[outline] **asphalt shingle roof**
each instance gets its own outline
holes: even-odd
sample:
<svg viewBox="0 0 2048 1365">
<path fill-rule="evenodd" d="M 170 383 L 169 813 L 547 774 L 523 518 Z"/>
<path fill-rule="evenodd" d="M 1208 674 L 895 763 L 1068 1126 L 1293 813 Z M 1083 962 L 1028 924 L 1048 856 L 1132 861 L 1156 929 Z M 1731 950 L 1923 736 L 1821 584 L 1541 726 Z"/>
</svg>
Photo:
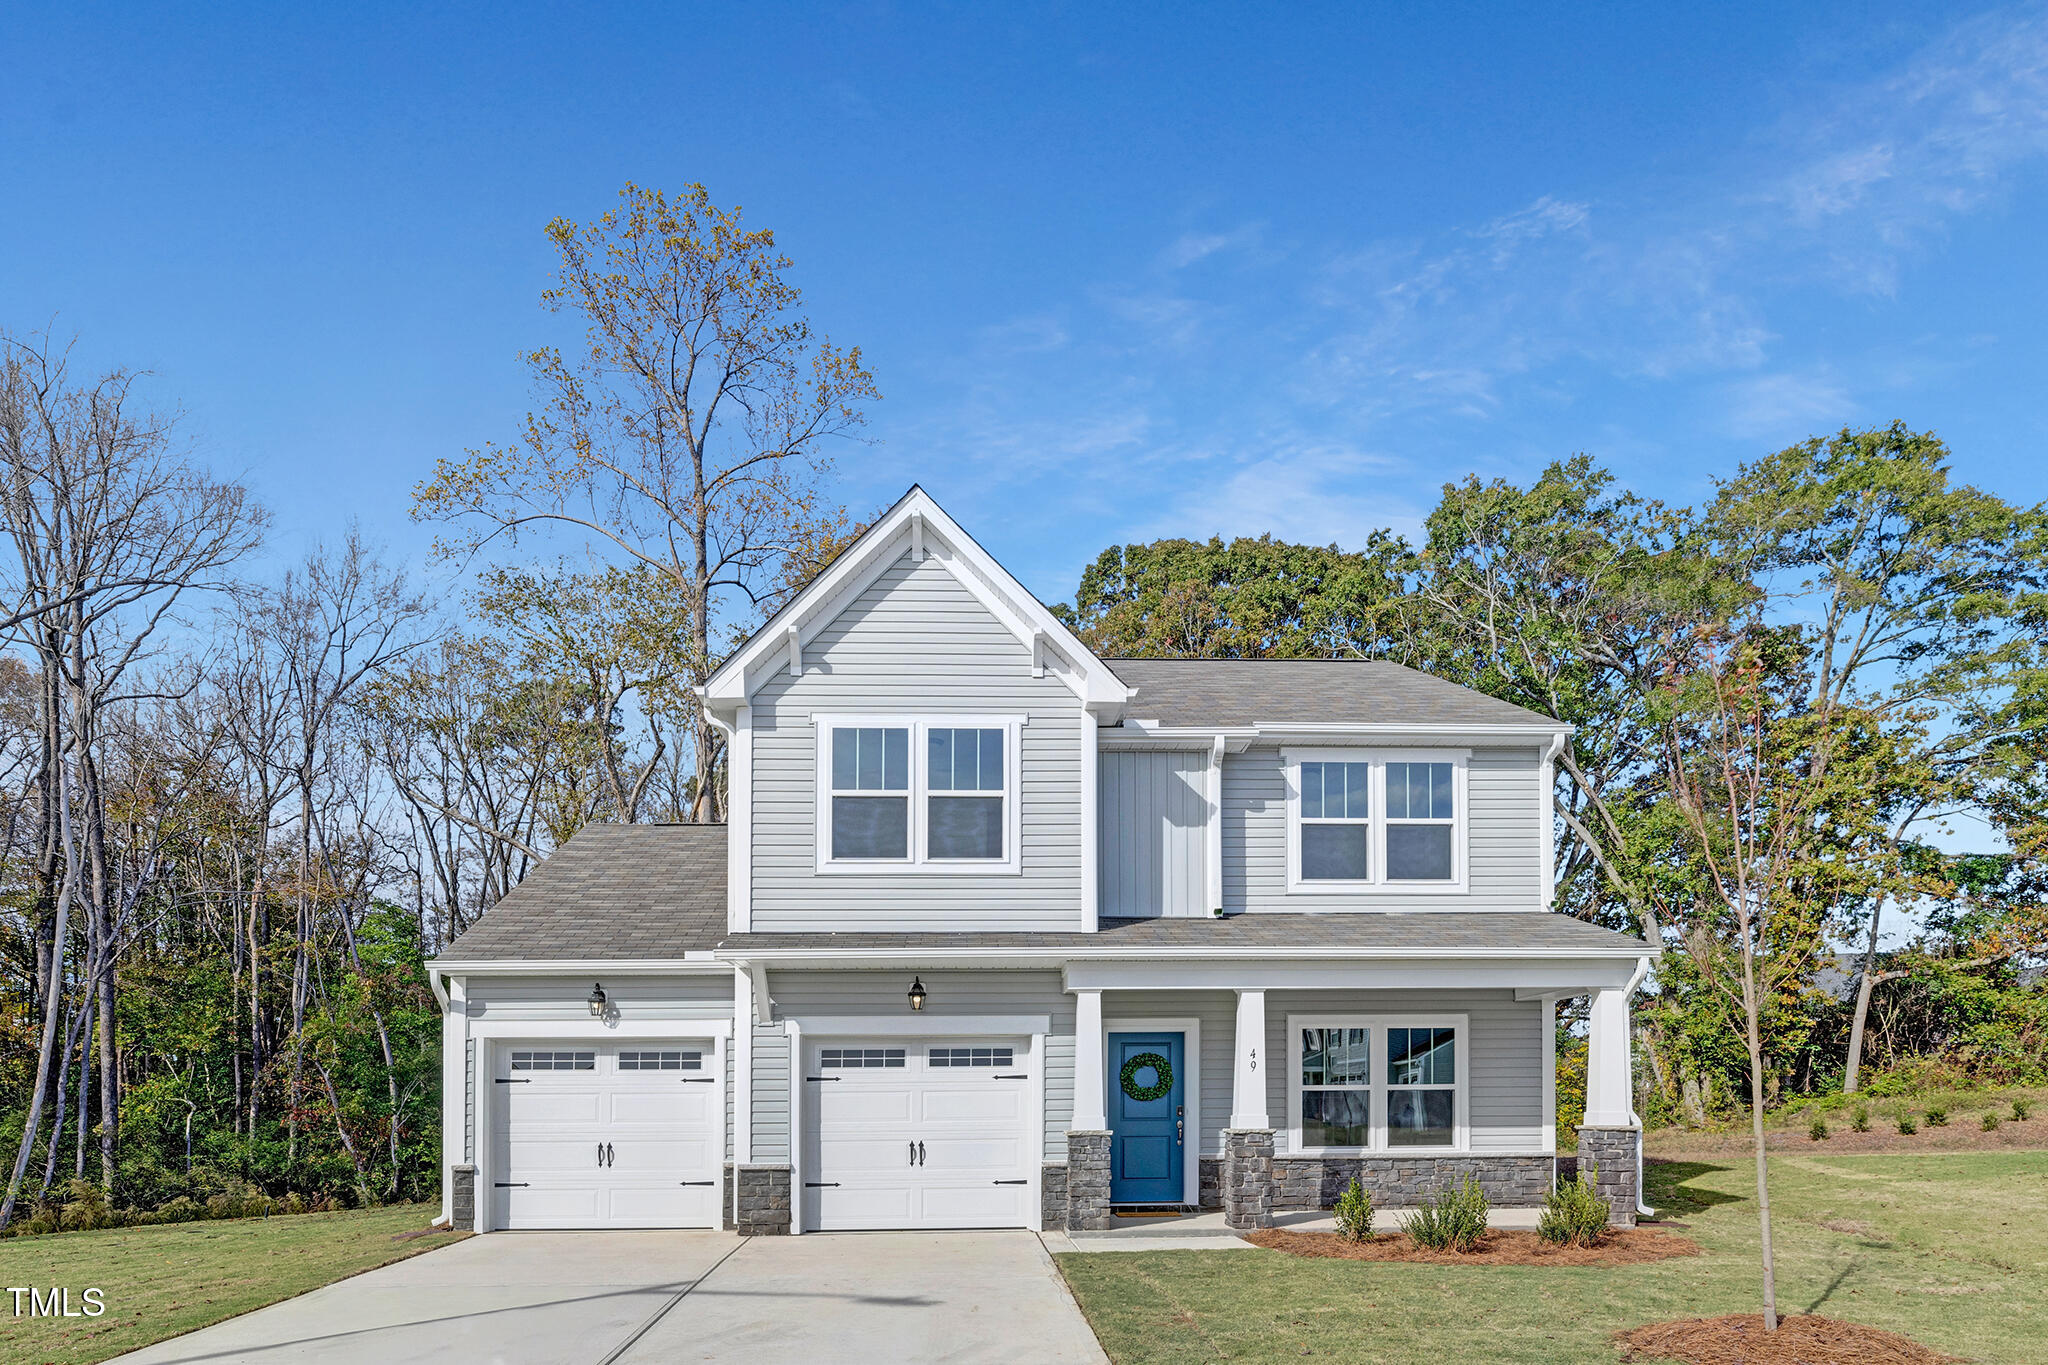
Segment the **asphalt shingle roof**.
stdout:
<svg viewBox="0 0 2048 1365">
<path fill-rule="evenodd" d="M 727 931 L 726 827 L 722 825 L 639 825 L 589 824 L 562 845 L 440 955 L 441 962 L 496 960 L 672 959 L 714 947 Z"/>
<path fill-rule="evenodd" d="M 1079 955 L 1188 948 L 1249 949 L 1381 949 L 1391 951 L 1440 950 L 1450 953 L 1478 951 L 1610 954 L 1653 951 L 1645 941 L 1553 912 L 1414 911 L 1342 913 L 1251 913 L 1220 917 L 1102 918 L 1098 932 L 813 933 L 757 933 L 727 936 L 718 947 L 733 954 L 773 950 L 965 948 L 1067 949 Z"/>
<path fill-rule="evenodd" d="M 1257 724 L 1463 724 L 1555 726 L 1553 719 L 1441 678 L 1386 661 L 1241 659 L 1237 660 L 1109 658 L 1104 662 L 1137 693 L 1124 714 L 1170 726 L 1246 727 Z"/>
</svg>

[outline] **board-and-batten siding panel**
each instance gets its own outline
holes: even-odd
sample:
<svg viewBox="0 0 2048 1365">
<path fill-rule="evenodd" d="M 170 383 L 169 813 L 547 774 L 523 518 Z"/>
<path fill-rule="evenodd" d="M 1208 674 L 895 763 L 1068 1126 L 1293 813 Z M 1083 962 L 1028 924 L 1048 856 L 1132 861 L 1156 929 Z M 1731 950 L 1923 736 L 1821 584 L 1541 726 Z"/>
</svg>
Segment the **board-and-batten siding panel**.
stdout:
<svg viewBox="0 0 2048 1365">
<path fill-rule="evenodd" d="M 1059 971 L 919 971 L 929 994 L 923 1017 L 933 1028 L 928 1037 L 943 1036 L 946 1018 L 1031 1015 L 1046 1015 L 1051 1029 L 1044 1058 L 1044 1159 L 1063 1162 L 1066 1152 L 1065 1134 L 1073 1113 L 1074 998 L 1064 991 Z M 870 1016 L 895 1021 L 904 1017 L 907 977 L 898 972 L 808 971 L 770 971 L 770 990 L 778 1020 L 831 1016 Z M 774 1109 L 786 1143 L 788 1124 L 786 1088 L 774 1096 L 756 1085 L 757 1104 Z M 806 1028 L 803 1037 L 807 1047 L 820 1036 Z M 761 1110 L 756 1110 L 757 1135 L 763 1119 Z"/>
<path fill-rule="evenodd" d="M 1208 754 L 1188 751 L 1110 751 L 1099 756 L 1100 859 L 1099 863 L 1100 913 L 1111 918 L 1205 914 L 1207 785 Z"/>
<path fill-rule="evenodd" d="M 752 928 L 756 931 L 1064 930 L 1080 925 L 1080 705 L 1068 687 L 1051 673 L 1033 678 L 1030 651 L 933 557 L 917 563 L 906 554 L 804 647 L 802 676 L 777 671 L 753 696 Z M 816 733 L 810 719 L 814 713 L 870 713 L 938 718 L 948 713 L 1016 714 L 1028 717 L 1021 734 L 1021 874 L 873 872 L 819 874 L 816 869 Z"/>
<path fill-rule="evenodd" d="M 1510 990 L 1467 991 L 1268 992 L 1266 997 L 1269 1068 L 1268 1101 L 1270 1118 L 1285 1149 L 1288 1114 L 1289 1060 L 1287 1022 L 1289 1015 L 1403 1014 L 1414 1015 L 1464 1014 L 1469 1016 L 1469 1119 L 1473 1152 L 1537 1152 L 1542 1146 L 1541 1002 L 1516 1002 Z M 1386 1060 L 1385 1039 L 1377 1034 L 1369 1041 L 1371 1065 L 1382 1075 Z"/>
<path fill-rule="evenodd" d="M 1541 880 L 1547 864 L 1543 842 L 1549 831 L 1540 791 L 1540 751 L 1533 747 L 1474 748 L 1468 764 L 1468 893 L 1460 895 L 1382 891 L 1353 895 L 1289 894 L 1287 887 L 1287 822 L 1285 773 L 1280 748 L 1261 746 L 1227 756 L 1224 771 L 1224 899 L 1226 910 L 1301 912 L 1350 909 L 1395 910 L 1543 910 Z"/>
</svg>

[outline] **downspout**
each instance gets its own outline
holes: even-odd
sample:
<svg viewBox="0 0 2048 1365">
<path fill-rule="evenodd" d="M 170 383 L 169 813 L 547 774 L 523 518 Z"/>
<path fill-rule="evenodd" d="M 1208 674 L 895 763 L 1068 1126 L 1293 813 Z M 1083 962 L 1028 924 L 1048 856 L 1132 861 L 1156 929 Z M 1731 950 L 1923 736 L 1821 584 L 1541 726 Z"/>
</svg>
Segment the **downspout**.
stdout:
<svg viewBox="0 0 2048 1365">
<path fill-rule="evenodd" d="M 1630 1115 L 1638 1133 L 1637 1154 L 1637 1212 L 1639 1216 L 1654 1216 L 1656 1211 L 1643 1199 L 1645 1163 L 1644 1121 L 1634 1105 L 1634 1083 L 1633 1060 L 1631 1056 L 1631 1080 Z M 1650 970 L 1650 958 L 1644 957 L 1638 959 L 1638 965 L 1627 986 L 1626 996 L 1631 1002 L 1635 992 Z M 1629 1046 L 1633 1049 L 1632 1003 L 1631 1004 Z"/>
</svg>

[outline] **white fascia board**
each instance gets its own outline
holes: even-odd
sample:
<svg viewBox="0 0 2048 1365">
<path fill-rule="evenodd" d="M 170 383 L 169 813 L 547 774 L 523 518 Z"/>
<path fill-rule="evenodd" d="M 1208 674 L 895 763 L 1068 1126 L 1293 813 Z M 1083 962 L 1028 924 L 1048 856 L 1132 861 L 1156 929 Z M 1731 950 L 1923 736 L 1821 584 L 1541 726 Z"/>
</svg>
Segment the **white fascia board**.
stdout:
<svg viewBox="0 0 2048 1365">
<path fill-rule="evenodd" d="M 1417 959 L 1411 961 L 1304 959 L 1289 961 L 1230 962 L 1165 960 L 1120 963 L 1074 962 L 1064 969 L 1066 990 L 1183 990 L 1187 989 L 1286 990 L 1433 990 L 1562 988 L 1594 979 L 1602 989 L 1622 989 L 1634 970 L 1622 960 L 1594 963 L 1585 961 Z"/>
<path fill-rule="evenodd" d="M 708 951 L 676 959 L 476 960 L 446 962 L 436 959 L 425 964 L 428 971 L 452 978 L 495 975 L 580 975 L 594 971 L 622 975 L 730 974 L 731 962 L 716 958 Z"/>
<path fill-rule="evenodd" d="M 1552 736 L 1570 736 L 1576 728 L 1563 722 L 1544 721 L 1521 724 L 1321 723 L 1315 722 L 1260 723 L 1253 727 L 1260 738 L 1296 742 L 1313 742 L 1326 736 L 1338 741 L 1353 738 L 1403 738 L 1418 742 L 1487 739 L 1511 739 L 1526 742 L 1549 742 Z"/>
<path fill-rule="evenodd" d="M 908 549 L 920 542 L 924 554 L 937 560 L 1030 650 L 1036 631 L 1051 648 L 1043 662 L 1090 707 L 1119 708 L 1133 693 L 1048 610 L 979 545 L 921 488 L 914 488 L 781 611 L 773 629 L 763 629 L 714 672 L 698 693 L 707 708 L 727 711 L 743 702 L 780 666 L 829 623 Z"/>
<path fill-rule="evenodd" d="M 1448 949 L 1438 946 L 1397 949 L 1341 947 L 1134 947 L 1120 950 L 1059 947 L 933 947 L 858 948 L 753 948 L 721 958 L 728 963 L 772 963 L 778 966 L 853 967 L 892 967 L 906 963 L 986 966 L 1109 965 L 1156 962 L 1186 963 L 1387 962 L 1455 962 L 1513 964 L 1529 962 L 1599 964 L 1598 977 L 1608 976 L 1607 963 L 1625 964 L 1623 982 L 1646 955 L 1641 946 L 1616 949 Z"/>
</svg>

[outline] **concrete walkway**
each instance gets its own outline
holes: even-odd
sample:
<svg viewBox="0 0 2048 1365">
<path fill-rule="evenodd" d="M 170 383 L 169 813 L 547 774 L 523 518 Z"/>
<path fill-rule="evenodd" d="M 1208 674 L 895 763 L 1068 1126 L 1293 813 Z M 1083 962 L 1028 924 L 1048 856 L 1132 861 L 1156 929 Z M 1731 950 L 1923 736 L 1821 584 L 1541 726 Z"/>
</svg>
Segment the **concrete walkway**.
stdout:
<svg viewBox="0 0 2048 1365">
<path fill-rule="evenodd" d="M 1029 1232 L 828 1234 L 748 1239 L 712 1232 L 495 1233 L 394 1264 L 120 1358 L 129 1365 L 230 1365 L 234 1362 L 413 1365 L 641 1365 L 671 1361 L 804 1362 L 815 1365 L 844 1360 L 1101 1362 L 1105 1359 L 1037 1236 Z"/>
</svg>

